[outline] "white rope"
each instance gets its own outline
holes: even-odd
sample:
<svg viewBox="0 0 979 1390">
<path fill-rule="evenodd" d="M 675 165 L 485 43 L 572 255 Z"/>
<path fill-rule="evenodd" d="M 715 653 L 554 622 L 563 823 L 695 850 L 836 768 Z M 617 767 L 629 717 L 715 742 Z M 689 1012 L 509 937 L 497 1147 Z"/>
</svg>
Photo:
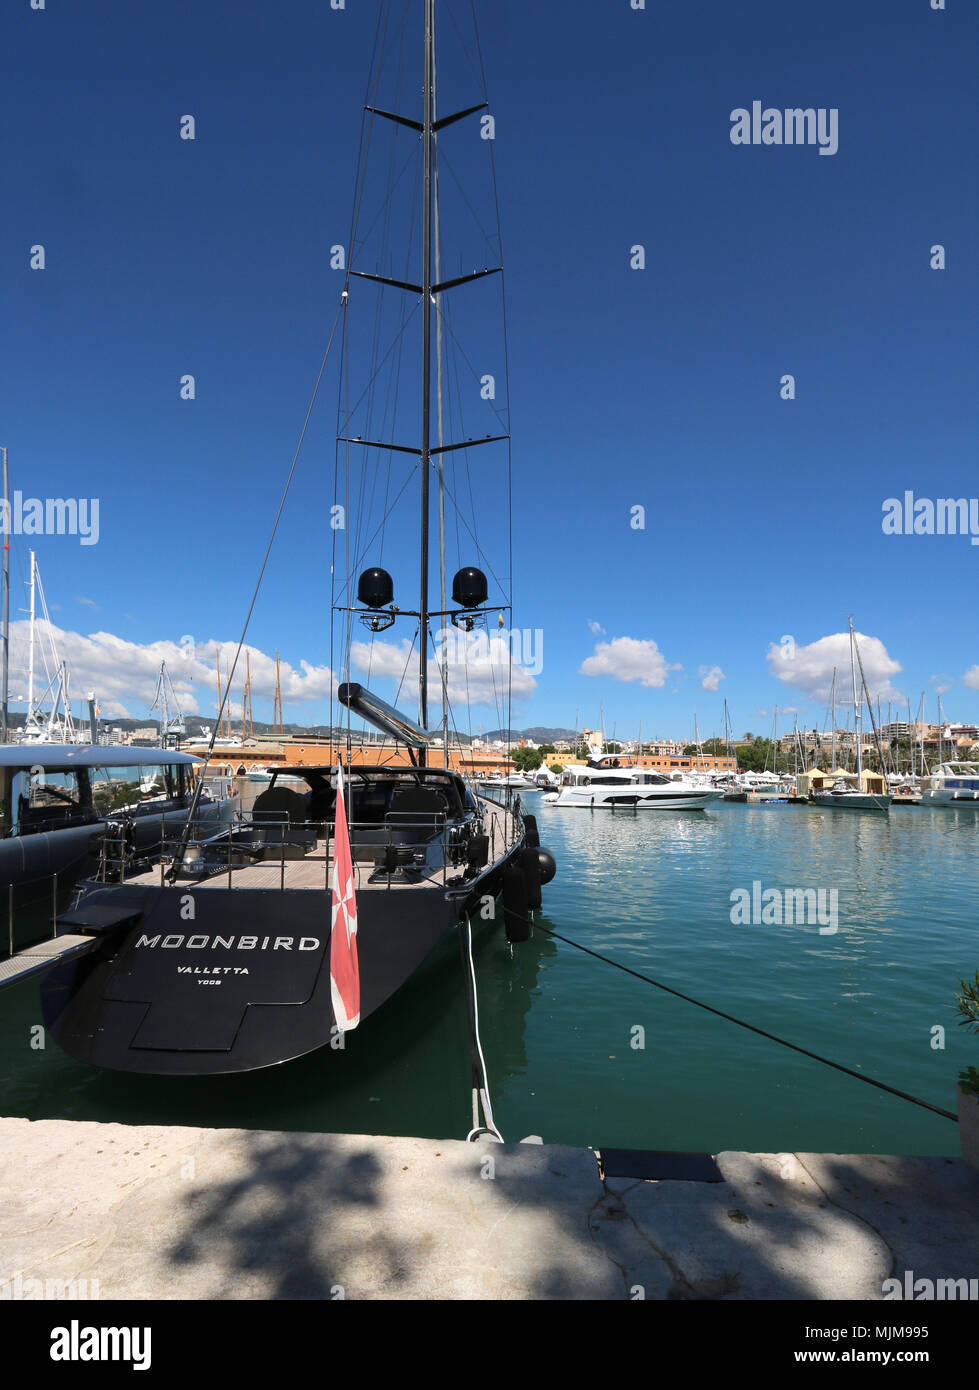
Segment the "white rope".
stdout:
<svg viewBox="0 0 979 1390">
<path fill-rule="evenodd" d="M 489 1095 L 489 1084 L 487 1070 L 479 1033 L 478 1003 L 472 945 L 471 919 L 467 914 L 466 921 L 466 933 L 469 968 L 472 986 L 474 1039 L 480 1063 L 483 1084 L 478 1093 L 478 1097 L 482 1102 L 483 1113 L 487 1122 L 485 1126 L 478 1126 L 478 1111 L 477 1096 L 475 1087 L 473 1093 L 473 1127 L 467 1135 L 467 1142 L 474 1142 L 486 1134 L 502 1143 L 505 1142 L 496 1124 Z"/>
</svg>

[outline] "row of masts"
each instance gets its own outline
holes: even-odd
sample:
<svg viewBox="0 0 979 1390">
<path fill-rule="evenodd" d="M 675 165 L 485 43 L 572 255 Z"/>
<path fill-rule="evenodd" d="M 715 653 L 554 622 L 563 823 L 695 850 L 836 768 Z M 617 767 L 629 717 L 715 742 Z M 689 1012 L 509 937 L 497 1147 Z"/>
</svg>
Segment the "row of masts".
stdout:
<svg viewBox="0 0 979 1390">
<path fill-rule="evenodd" d="M 231 739 L 233 723 L 230 702 L 227 697 L 230 680 L 230 661 L 227 683 L 223 683 L 220 647 L 215 652 L 217 679 L 218 709 L 222 712 L 218 733 L 219 738 Z M 241 737 L 243 741 L 254 739 L 254 727 L 250 665 L 250 652 L 246 647 L 246 675 L 242 691 L 241 720 Z M 276 650 L 275 657 L 276 676 L 273 703 L 272 732 L 279 734 L 284 732 L 280 661 L 279 654 Z"/>
<path fill-rule="evenodd" d="M 68 742 L 75 736 L 68 694 L 68 666 L 58 655 L 51 640 L 49 617 L 34 550 L 29 552 L 29 629 L 25 737 L 32 740 L 49 739 L 60 732 Z M 10 532 L 4 528 L 2 571 L 2 625 L 0 642 L 0 744 L 6 744 L 9 734 L 9 652 Z M 47 684 L 41 695 L 37 696 L 37 599 L 39 595 L 54 673 L 42 653 Z M 3 508 L 5 521 L 10 515 L 8 452 L 6 447 L 0 446 L 2 457 Z M 51 713 L 45 716 L 42 706 L 49 694 L 52 700 Z"/>
<path fill-rule="evenodd" d="M 858 666 L 861 674 L 861 685 L 873 726 L 874 737 L 882 772 L 901 776 L 898 752 L 890 739 L 885 752 L 880 731 L 882 720 L 881 700 L 877 697 L 877 716 L 874 722 L 873 707 L 864 680 L 861 661 L 851 618 L 850 625 L 854 719 L 853 739 L 855 771 L 858 776 L 862 773 L 863 738 L 860 726 L 861 699 L 857 697 L 855 671 Z M 908 707 L 909 753 L 907 773 L 911 776 L 928 776 L 929 772 L 925 749 L 924 718 L 925 694 L 921 693 L 917 717 L 918 739 L 910 737 L 915 726 L 909 698 Z M 800 732 L 796 715 L 794 715 L 792 744 L 795 775 L 805 771 L 821 751 L 821 744 L 814 750 L 810 748 L 807 734 Z M 830 713 L 831 725 L 831 772 L 841 772 L 837 738 L 837 668 L 833 667 Z M 724 744 L 728 757 L 737 765 L 737 750 L 732 740 L 727 699 L 724 703 Z M 771 745 L 773 752 L 773 771 L 778 773 L 778 756 L 780 748 L 777 729 L 779 708 L 775 705 Z M 943 714 L 940 694 L 938 700 L 938 765 L 944 763 Z M 696 712 L 694 722 L 698 763 L 704 760 Z M 638 741 L 639 753 L 643 753 L 642 724 L 640 720 Z M 844 732 L 849 740 L 849 713 Z M 891 703 L 888 703 L 888 726 L 891 722 Z M 788 756 L 786 752 L 784 771 L 788 772 Z"/>
</svg>

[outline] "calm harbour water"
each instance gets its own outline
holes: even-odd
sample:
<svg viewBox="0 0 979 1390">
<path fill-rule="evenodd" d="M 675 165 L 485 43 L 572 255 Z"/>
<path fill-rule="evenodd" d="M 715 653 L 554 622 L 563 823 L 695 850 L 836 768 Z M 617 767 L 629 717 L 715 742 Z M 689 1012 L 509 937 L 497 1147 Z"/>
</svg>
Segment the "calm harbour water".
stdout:
<svg viewBox="0 0 979 1390">
<path fill-rule="evenodd" d="M 708 813 L 557 811 L 530 794 L 524 805 L 537 814 L 542 842 L 558 856 L 558 876 L 544 891 L 543 925 L 773 1033 L 954 1111 L 956 1072 L 979 1058 L 979 1040 L 956 1026 L 953 997 L 958 981 L 979 966 L 979 816 L 974 811 L 900 808 L 885 816 L 788 806 L 715 805 Z M 500 928 L 481 939 L 476 959 L 483 1044 L 497 1122 L 507 1140 L 538 1133 L 546 1142 L 687 1150 L 792 1150 L 957 1154 L 956 1125 L 773 1044 L 602 964 L 537 930 L 528 942 L 510 949 Z M 31 1050 L 31 1026 L 40 1021 L 36 982 L 0 995 L 0 1113 L 18 1116 L 463 1138 L 469 1126 L 469 1054 L 458 948 L 453 941 L 380 1012 L 349 1037 L 344 1053 L 323 1051 L 282 1067 L 229 1078 L 152 1078 L 99 1072 L 71 1060 L 54 1048 Z M 758 881 L 766 888 L 836 888 L 840 930 L 824 935 L 813 925 L 732 925 L 731 893 Z M 936 1024 L 947 1030 L 944 1051 L 930 1045 Z M 646 1033 L 642 1050 L 630 1045 L 637 1025 Z"/>
</svg>

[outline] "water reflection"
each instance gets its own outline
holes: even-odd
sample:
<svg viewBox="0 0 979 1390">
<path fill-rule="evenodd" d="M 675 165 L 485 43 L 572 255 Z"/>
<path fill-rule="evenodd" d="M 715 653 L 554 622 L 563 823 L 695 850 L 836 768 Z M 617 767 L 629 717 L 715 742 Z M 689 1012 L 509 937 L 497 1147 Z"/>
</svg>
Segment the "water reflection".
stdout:
<svg viewBox="0 0 979 1390">
<path fill-rule="evenodd" d="M 545 889 L 542 924 L 741 1018 L 953 1109 L 955 1073 L 974 1058 L 954 1016 L 954 989 L 979 963 L 976 870 L 979 818 L 973 810 L 904 808 L 885 817 L 802 807 L 718 805 L 706 811 L 595 812 L 553 808 L 527 796 L 544 842 L 558 857 L 557 879 Z M 734 1028 L 537 932 L 511 949 L 500 929 L 479 935 L 476 956 L 483 1040 L 496 1116 L 507 1139 L 537 1132 L 549 1141 L 689 1149 L 728 1147 L 937 1153 L 957 1151 L 956 1127 Z M 111 1075 L 76 1064 L 55 1050 L 32 1051 L 30 1027 L 40 1021 L 35 983 L 0 996 L 0 1081 L 4 1113 L 30 1116 L 461 1137 L 470 1125 L 469 1039 L 458 944 L 453 938 L 389 1004 L 351 1036 L 343 1055 L 322 1052 L 266 1072 L 223 1078 L 181 1079 Z M 767 887 L 836 888 L 840 930 L 821 936 L 817 925 L 734 925 L 730 894 L 757 881 Z M 930 1048 L 930 1028 L 946 1026 L 946 1051 Z M 631 1046 L 632 1027 L 645 1027 L 645 1049 Z"/>
</svg>

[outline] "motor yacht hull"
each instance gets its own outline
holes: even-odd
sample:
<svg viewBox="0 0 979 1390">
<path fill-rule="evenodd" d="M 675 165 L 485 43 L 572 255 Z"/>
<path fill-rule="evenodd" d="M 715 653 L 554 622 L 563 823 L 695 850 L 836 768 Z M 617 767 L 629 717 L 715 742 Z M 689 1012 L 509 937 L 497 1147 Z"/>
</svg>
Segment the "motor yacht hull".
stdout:
<svg viewBox="0 0 979 1390">
<path fill-rule="evenodd" d="M 942 789 L 930 789 L 922 793 L 921 800 L 922 804 L 938 806 L 971 806 L 979 809 L 979 790 L 969 790 L 941 788 Z"/>
<path fill-rule="evenodd" d="M 590 792 L 588 788 L 565 788 L 559 793 L 545 794 L 543 802 L 559 807 L 575 807 L 587 809 L 627 809 L 702 810 L 722 797 L 720 792 L 699 788 L 686 791 L 671 790 L 666 792 L 640 787 L 623 786 L 622 789 L 597 789 Z"/>
</svg>

